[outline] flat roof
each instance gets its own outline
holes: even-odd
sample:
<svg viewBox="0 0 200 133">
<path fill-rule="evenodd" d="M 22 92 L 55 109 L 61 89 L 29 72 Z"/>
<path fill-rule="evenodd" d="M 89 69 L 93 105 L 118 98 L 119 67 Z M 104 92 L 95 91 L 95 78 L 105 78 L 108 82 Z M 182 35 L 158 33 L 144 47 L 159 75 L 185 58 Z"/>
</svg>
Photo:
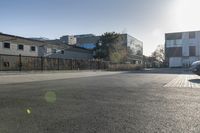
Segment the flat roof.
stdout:
<svg viewBox="0 0 200 133">
<path fill-rule="evenodd" d="M 183 33 L 196 32 L 200 32 L 200 30 L 195 30 L 197 31 L 184 31 L 176 32 L 164 33 L 167 34 L 179 33 Z"/>
</svg>

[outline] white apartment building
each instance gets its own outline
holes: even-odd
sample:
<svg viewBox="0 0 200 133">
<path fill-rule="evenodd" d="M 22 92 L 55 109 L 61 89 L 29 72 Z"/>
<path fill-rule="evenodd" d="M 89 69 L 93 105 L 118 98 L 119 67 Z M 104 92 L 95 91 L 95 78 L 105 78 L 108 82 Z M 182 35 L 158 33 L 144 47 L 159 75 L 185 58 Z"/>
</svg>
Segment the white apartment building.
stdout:
<svg viewBox="0 0 200 133">
<path fill-rule="evenodd" d="M 165 35 L 165 50 L 166 60 L 168 61 L 169 67 L 188 67 L 195 61 L 200 60 L 200 31 L 193 31 L 189 32 L 185 32 L 167 33 Z"/>
</svg>

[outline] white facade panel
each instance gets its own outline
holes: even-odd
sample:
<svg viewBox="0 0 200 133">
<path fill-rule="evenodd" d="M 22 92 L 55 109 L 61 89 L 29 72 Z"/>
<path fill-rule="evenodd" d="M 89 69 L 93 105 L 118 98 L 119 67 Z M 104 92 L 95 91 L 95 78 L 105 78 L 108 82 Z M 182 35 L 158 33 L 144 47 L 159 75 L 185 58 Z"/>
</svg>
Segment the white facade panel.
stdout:
<svg viewBox="0 0 200 133">
<path fill-rule="evenodd" d="M 182 65 L 182 58 L 180 57 L 170 57 L 169 60 L 169 67 L 181 67 Z"/>
<path fill-rule="evenodd" d="M 182 47 L 182 56 L 184 57 L 188 57 L 189 55 L 189 47 L 185 45 L 183 46 Z"/>
</svg>

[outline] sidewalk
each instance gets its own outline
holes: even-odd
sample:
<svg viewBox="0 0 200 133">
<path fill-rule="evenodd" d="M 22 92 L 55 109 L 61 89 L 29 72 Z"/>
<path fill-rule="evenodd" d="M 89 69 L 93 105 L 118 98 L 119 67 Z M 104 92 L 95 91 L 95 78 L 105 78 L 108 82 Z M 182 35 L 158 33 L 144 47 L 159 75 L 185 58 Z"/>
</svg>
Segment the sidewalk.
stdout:
<svg viewBox="0 0 200 133">
<path fill-rule="evenodd" d="M 42 72 L 38 71 L 36 72 L 4 72 L 0 72 L 0 84 L 9 84 L 18 83 L 33 82 L 40 81 L 57 80 L 61 79 L 78 78 L 86 77 L 99 76 L 111 75 L 115 74 L 124 73 L 122 72 L 116 72 L 98 71 L 44 71 Z"/>
<path fill-rule="evenodd" d="M 32 74 L 42 74 L 40 73 L 44 74 L 49 73 L 47 74 L 52 73 L 74 73 L 89 72 L 101 72 L 104 70 L 48 70 L 40 71 L 42 70 L 38 70 L 36 71 L 0 71 L 0 76 L 11 75 L 17 75 Z"/>
<path fill-rule="evenodd" d="M 192 72 L 187 68 L 145 68 L 144 70 L 134 71 L 131 72 L 136 73 L 153 73 L 168 74 L 192 74 Z"/>
</svg>

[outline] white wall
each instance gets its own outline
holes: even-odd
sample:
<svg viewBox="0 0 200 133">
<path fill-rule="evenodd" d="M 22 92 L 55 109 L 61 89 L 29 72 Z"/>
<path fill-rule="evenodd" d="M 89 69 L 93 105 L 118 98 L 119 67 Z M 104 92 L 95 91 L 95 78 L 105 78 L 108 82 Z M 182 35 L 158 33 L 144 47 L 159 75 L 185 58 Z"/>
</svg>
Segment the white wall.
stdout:
<svg viewBox="0 0 200 133">
<path fill-rule="evenodd" d="M 4 48 L 3 46 L 3 42 L 0 42 L 0 54 L 13 55 L 17 55 L 21 54 L 23 56 L 38 56 L 38 46 L 35 45 L 36 51 L 31 51 L 30 49 L 31 45 L 26 45 L 22 44 L 20 45 L 24 45 L 24 49 L 22 50 L 18 50 L 18 44 L 12 43 L 10 43 L 10 48 Z"/>
<path fill-rule="evenodd" d="M 169 67 L 181 67 L 182 65 L 182 58 L 180 57 L 170 57 L 169 60 Z"/>
</svg>

